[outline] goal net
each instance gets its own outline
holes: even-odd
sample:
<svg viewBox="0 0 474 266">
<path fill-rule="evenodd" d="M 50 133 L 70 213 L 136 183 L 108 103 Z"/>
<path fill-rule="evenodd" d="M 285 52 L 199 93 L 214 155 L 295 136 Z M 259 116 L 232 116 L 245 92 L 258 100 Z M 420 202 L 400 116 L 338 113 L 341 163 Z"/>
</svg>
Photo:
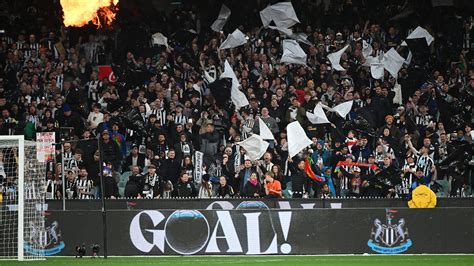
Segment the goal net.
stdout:
<svg viewBox="0 0 474 266">
<path fill-rule="evenodd" d="M 0 136 L 0 260 L 10 259 L 11 260 L 35 260 L 44 258 L 44 248 L 47 244 L 48 238 L 44 223 L 45 176 L 45 163 L 39 162 L 37 158 L 36 143 L 32 142 L 24 141 L 23 136 Z"/>
</svg>

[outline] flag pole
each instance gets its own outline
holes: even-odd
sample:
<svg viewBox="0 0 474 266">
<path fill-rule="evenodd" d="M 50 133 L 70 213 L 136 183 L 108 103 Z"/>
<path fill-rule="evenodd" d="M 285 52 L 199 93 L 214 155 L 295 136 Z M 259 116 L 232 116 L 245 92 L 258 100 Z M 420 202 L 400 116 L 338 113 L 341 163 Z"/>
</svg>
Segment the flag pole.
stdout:
<svg viewBox="0 0 474 266">
<path fill-rule="evenodd" d="M 103 155 L 101 149 L 101 141 L 100 139 L 101 135 L 99 134 L 98 138 L 97 136 L 99 155 L 100 179 L 101 192 L 102 210 L 102 214 L 103 236 L 103 241 L 104 255 L 104 259 L 107 259 L 107 250 L 108 252 L 107 243 L 107 220 L 106 211 L 105 190 L 105 186 L 103 170 Z"/>
</svg>

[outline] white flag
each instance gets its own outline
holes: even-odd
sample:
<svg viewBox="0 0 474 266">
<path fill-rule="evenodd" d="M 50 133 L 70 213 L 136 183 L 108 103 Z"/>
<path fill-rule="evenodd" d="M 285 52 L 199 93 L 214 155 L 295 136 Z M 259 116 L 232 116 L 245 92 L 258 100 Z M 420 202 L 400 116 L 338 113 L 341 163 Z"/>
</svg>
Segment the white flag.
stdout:
<svg viewBox="0 0 474 266">
<path fill-rule="evenodd" d="M 419 26 L 409 34 L 406 39 L 414 39 L 425 38 L 426 42 L 428 46 L 434 41 L 434 37 L 425 29 Z M 400 45 L 404 46 L 407 46 L 407 43 L 405 41 Z"/>
<path fill-rule="evenodd" d="M 411 51 L 409 49 L 409 52 L 406 59 L 405 58 L 404 64 L 408 66 L 409 65 L 410 65 L 413 55 Z"/>
<path fill-rule="evenodd" d="M 290 64 L 297 64 L 306 65 L 306 63 L 307 55 L 295 40 L 286 39 L 284 40 L 283 41 L 283 54 L 281 59 L 280 62 Z"/>
<path fill-rule="evenodd" d="M 344 117 L 351 111 L 353 103 L 353 101 L 349 101 L 340 104 L 332 108 L 333 111 L 338 113 L 342 118 L 346 118 Z"/>
<path fill-rule="evenodd" d="M 227 22 L 230 17 L 231 13 L 231 10 L 224 4 L 222 4 L 218 17 L 213 23 L 211 26 L 211 29 L 216 32 L 221 32 L 224 26 Z"/>
<path fill-rule="evenodd" d="M 394 98 L 393 99 L 393 103 L 395 104 L 402 105 L 403 103 L 402 90 L 401 86 L 397 81 L 394 86 L 392 90 L 395 94 Z"/>
<path fill-rule="evenodd" d="M 259 128 L 260 134 L 259 134 L 263 139 L 268 140 L 273 140 L 274 138 L 273 134 L 272 133 L 261 117 L 258 118 L 259 124 Z"/>
<path fill-rule="evenodd" d="M 287 125 L 288 150 L 289 154 L 290 157 L 294 157 L 296 155 L 302 150 L 310 145 L 311 145 L 312 141 L 308 138 L 304 130 L 298 121 L 295 121 Z"/>
<path fill-rule="evenodd" d="M 243 92 L 239 89 L 240 85 L 238 80 L 232 68 L 228 62 L 226 59 L 224 67 L 224 71 L 221 75 L 220 78 L 232 78 L 231 98 L 233 102 L 237 109 L 239 109 L 244 106 L 249 105 L 248 99 L 247 98 Z"/>
<path fill-rule="evenodd" d="M 296 24 L 300 22 L 297 17 L 294 9 L 291 2 L 282 2 L 266 7 L 264 10 L 260 11 L 260 15 L 262 23 L 265 28 L 269 26 L 272 20 L 275 24 L 278 28 L 289 28 Z"/>
<path fill-rule="evenodd" d="M 370 67 L 370 72 L 373 78 L 376 79 L 382 79 L 384 76 L 384 68 L 383 61 L 384 55 L 380 50 L 377 56 L 369 56 L 365 59 L 365 63 L 362 65 Z"/>
<path fill-rule="evenodd" d="M 304 43 L 308 45 L 312 45 L 312 43 L 306 39 L 309 37 L 304 33 L 303 32 L 297 33 L 292 33 L 294 32 L 290 29 L 286 28 L 281 28 L 274 26 L 269 26 L 269 28 L 280 31 L 280 32 L 284 34 L 288 37 L 297 41 L 301 43 Z"/>
<path fill-rule="evenodd" d="M 204 76 L 205 80 L 209 83 L 213 83 L 216 79 L 217 78 L 212 77 L 205 69 L 204 72 Z"/>
<path fill-rule="evenodd" d="M 371 56 L 371 55 L 373 51 L 372 45 L 368 43 L 364 40 L 363 41 L 363 47 L 362 51 L 363 57 L 367 60 L 368 57 Z"/>
<path fill-rule="evenodd" d="M 350 45 L 346 45 L 345 47 L 336 52 L 332 53 L 327 56 L 328 59 L 331 63 L 333 69 L 340 71 L 345 71 L 345 70 L 340 64 L 340 60 L 342 55 L 346 50 L 349 46 Z"/>
<path fill-rule="evenodd" d="M 405 60 L 402 56 L 401 57 L 397 51 L 393 48 L 392 48 L 384 54 L 383 63 L 384 68 L 395 78 L 397 78 L 399 70 L 401 69 Z"/>
<path fill-rule="evenodd" d="M 302 32 L 298 32 L 300 33 L 294 33 L 289 37 L 299 42 L 304 43 L 308 45 L 312 45 L 312 44 L 308 39 L 307 41 L 308 36 L 304 33 Z"/>
<path fill-rule="evenodd" d="M 293 35 L 293 33 L 292 29 L 285 28 L 281 28 L 274 26 L 267 26 L 272 29 L 277 30 L 289 37 L 292 35 Z"/>
<path fill-rule="evenodd" d="M 269 145 L 270 144 L 266 141 L 260 136 L 256 134 L 254 134 L 247 138 L 243 141 L 237 143 L 241 147 L 245 149 L 247 157 L 252 161 L 260 159 L 263 156 L 267 149 Z"/>
<path fill-rule="evenodd" d="M 226 39 L 221 45 L 219 48 L 220 49 L 228 49 L 232 48 L 237 47 L 246 43 L 248 41 L 247 40 L 244 34 L 238 29 L 236 29 L 233 33 L 228 35 Z"/>
<path fill-rule="evenodd" d="M 163 45 L 167 48 L 169 48 L 168 45 L 167 40 L 168 40 L 166 36 L 159 32 L 158 32 L 152 35 L 152 43 L 155 44 L 159 45 Z"/>
<path fill-rule="evenodd" d="M 382 63 L 377 61 L 376 62 L 372 62 L 370 65 L 370 69 L 371 75 L 374 79 L 382 79 L 384 76 L 384 67 Z"/>
<path fill-rule="evenodd" d="M 326 115 L 322 107 L 321 103 L 318 103 L 315 107 L 313 111 L 313 113 L 307 112 L 306 111 L 306 116 L 307 116 L 309 121 L 314 124 L 321 124 L 330 123 L 330 121 L 328 120 Z"/>
</svg>

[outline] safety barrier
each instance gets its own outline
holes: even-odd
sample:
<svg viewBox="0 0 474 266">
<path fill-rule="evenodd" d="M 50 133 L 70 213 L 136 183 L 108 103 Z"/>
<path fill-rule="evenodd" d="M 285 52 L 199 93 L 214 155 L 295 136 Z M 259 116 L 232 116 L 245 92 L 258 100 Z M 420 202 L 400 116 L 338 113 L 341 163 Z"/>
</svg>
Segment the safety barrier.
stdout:
<svg viewBox="0 0 474 266">
<path fill-rule="evenodd" d="M 107 221 L 108 255 L 142 255 L 243 254 L 352 254 L 375 253 L 391 254 L 404 253 L 474 253 L 474 208 L 455 208 L 416 209 L 398 208 L 324 209 L 271 209 L 263 201 L 243 201 L 236 205 L 228 201 L 219 201 L 205 210 L 159 210 L 155 209 L 111 211 L 107 213 Z M 74 255 L 76 246 L 84 244 L 87 248 L 96 243 L 102 245 L 101 211 L 47 211 L 46 215 L 47 219 L 47 254 Z"/>
</svg>

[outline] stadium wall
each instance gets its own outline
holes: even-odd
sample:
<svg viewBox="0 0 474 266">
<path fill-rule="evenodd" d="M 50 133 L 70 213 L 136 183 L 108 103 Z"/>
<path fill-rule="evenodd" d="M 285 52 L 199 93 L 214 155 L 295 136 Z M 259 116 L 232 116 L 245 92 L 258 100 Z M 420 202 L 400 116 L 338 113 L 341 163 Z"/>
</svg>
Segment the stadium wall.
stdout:
<svg viewBox="0 0 474 266">
<path fill-rule="evenodd" d="M 217 205 L 208 210 L 145 210 L 111 211 L 107 213 L 108 231 L 108 255 L 172 255 L 215 254 L 225 255 L 240 254 L 345 254 L 380 253 L 384 254 L 449 253 L 474 253 L 474 208 L 409 209 L 405 208 L 389 209 L 377 208 L 357 209 L 270 209 L 262 201 L 247 201 L 235 206 Z M 84 244 L 90 253 L 90 247 L 95 243 L 102 245 L 102 215 L 100 211 L 48 211 L 47 216 L 48 238 L 50 238 L 47 254 L 54 255 L 49 249 L 55 249 L 55 255 L 75 255 L 75 247 Z"/>
<path fill-rule="evenodd" d="M 333 198 L 329 199 L 258 199 L 271 209 L 281 209 L 336 208 L 384 208 L 388 207 L 393 208 L 402 208 L 407 207 L 407 199 L 374 198 Z M 231 198 L 227 199 L 162 199 L 158 200 L 152 199 L 121 199 L 107 200 L 107 210 L 125 210 L 136 209 L 140 210 L 157 209 L 163 210 L 188 209 L 206 209 L 220 202 L 231 206 L 237 206 L 248 199 Z M 102 206 L 101 200 L 94 199 L 90 200 L 66 200 L 66 210 L 101 210 Z M 437 198 L 437 207 L 474 207 L 474 197 Z M 46 200 L 48 210 L 63 210 L 63 200 Z"/>
</svg>

